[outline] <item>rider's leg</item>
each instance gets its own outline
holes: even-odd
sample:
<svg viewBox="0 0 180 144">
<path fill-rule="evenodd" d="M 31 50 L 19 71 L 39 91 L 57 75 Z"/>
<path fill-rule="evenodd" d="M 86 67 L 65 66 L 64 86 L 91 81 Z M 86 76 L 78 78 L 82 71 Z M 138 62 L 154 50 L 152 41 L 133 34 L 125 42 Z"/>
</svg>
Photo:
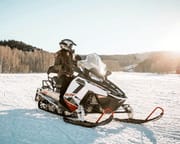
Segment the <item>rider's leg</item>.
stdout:
<svg viewBox="0 0 180 144">
<path fill-rule="evenodd" d="M 66 107 L 66 105 L 64 101 L 64 95 L 67 89 L 67 88 L 69 85 L 71 81 L 71 77 L 67 77 L 66 75 L 62 75 L 61 78 L 62 81 L 62 85 L 60 89 L 60 103 L 64 106 Z"/>
</svg>

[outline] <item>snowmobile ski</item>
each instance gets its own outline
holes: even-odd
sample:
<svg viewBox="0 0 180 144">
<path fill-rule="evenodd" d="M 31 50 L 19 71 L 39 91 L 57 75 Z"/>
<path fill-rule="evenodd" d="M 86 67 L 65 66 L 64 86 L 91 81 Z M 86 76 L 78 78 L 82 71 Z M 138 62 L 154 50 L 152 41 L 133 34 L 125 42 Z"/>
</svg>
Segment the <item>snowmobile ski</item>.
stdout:
<svg viewBox="0 0 180 144">
<path fill-rule="evenodd" d="M 147 117 L 146 119 L 136 119 L 132 118 L 124 119 L 117 118 L 113 118 L 113 120 L 121 122 L 129 123 L 136 124 L 141 124 L 146 123 L 151 121 L 155 121 L 159 119 L 163 116 L 164 112 L 164 110 L 160 107 L 156 107 Z M 150 118 L 152 115 L 158 108 L 159 110 L 160 108 L 161 112 L 159 115 L 152 118 Z"/>
</svg>

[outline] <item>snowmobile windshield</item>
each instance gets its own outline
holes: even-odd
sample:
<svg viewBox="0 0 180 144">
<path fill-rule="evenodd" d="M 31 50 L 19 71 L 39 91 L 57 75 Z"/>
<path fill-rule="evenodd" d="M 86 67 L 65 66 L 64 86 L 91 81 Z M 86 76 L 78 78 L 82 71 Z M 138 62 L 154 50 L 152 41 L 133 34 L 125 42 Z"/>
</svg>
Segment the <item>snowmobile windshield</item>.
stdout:
<svg viewBox="0 0 180 144">
<path fill-rule="evenodd" d="M 99 55 L 98 57 L 98 55 L 94 53 L 92 54 L 87 55 L 85 60 L 82 60 L 78 62 L 78 66 L 79 66 L 83 69 L 85 69 L 91 72 L 97 76 L 99 77 L 103 77 L 103 78 L 105 77 L 107 72 L 106 67 L 106 66 L 102 61 L 100 57 Z"/>
</svg>

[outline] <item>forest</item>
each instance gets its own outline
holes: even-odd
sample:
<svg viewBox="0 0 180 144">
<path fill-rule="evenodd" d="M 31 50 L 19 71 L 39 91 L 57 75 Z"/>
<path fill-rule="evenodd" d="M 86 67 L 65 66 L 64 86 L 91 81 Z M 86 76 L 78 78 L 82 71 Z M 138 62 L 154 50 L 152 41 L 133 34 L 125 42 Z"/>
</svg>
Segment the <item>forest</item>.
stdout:
<svg viewBox="0 0 180 144">
<path fill-rule="evenodd" d="M 0 41 L 0 73 L 19 73 L 46 72 L 49 66 L 53 64 L 54 58 L 54 54 L 44 51 L 41 49 L 39 49 L 30 45 L 28 45 L 22 42 L 11 40 L 9 41 Z"/>
</svg>

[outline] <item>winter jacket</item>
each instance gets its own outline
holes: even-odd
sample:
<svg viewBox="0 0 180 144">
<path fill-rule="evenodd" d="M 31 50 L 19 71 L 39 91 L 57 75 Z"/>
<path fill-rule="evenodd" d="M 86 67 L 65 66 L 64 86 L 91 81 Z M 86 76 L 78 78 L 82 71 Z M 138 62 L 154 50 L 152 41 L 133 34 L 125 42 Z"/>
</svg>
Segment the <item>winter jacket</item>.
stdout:
<svg viewBox="0 0 180 144">
<path fill-rule="evenodd" d="M 61 76 L 59 75 L 64 75 L 64 74 L 68 76 L 71 76 L 73 73 L 73 69 L 72 71 L 73 67 L 73 62 L 74 64 L 73 59 L 73 54 L 70 52 L 66 50 L 59 50 L 56 54 L 54 65 L 57 70 L 58 68 L 58 75 Z"/>
</svg>

